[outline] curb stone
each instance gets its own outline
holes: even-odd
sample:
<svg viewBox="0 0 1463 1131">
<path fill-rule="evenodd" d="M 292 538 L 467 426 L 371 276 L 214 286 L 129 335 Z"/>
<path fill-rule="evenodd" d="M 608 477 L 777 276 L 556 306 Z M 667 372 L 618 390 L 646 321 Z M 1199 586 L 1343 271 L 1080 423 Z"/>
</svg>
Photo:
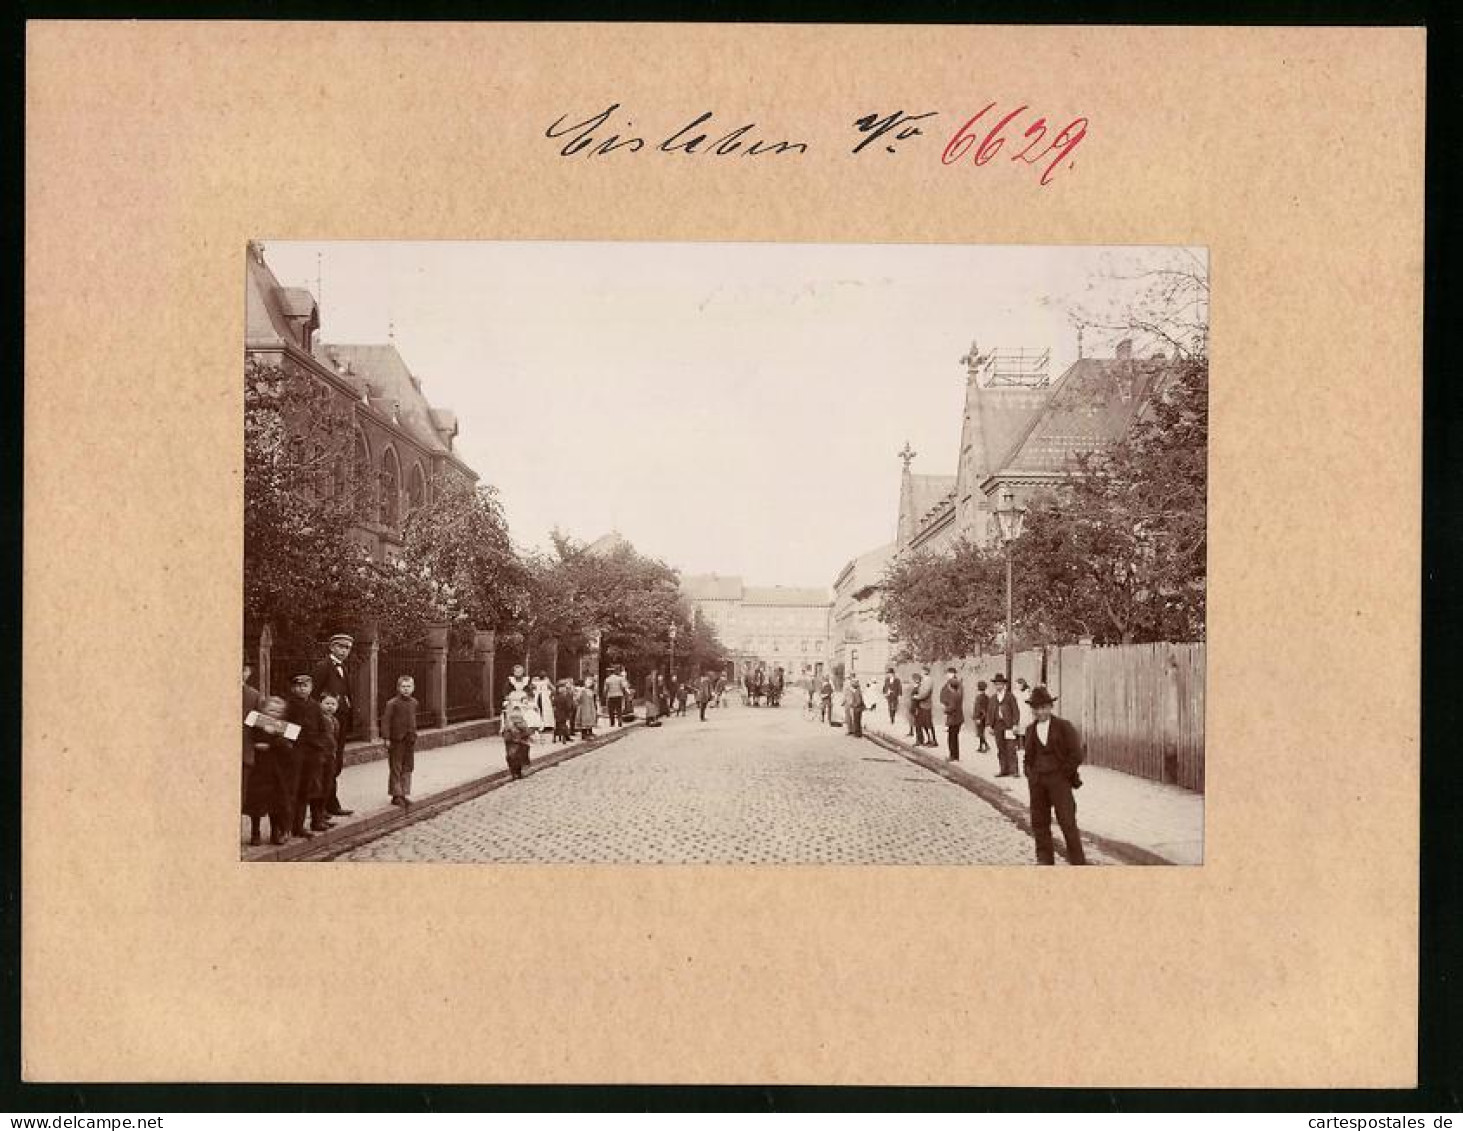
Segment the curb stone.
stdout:
<svg viewBox="0 0 1463 1131">
<path fill-rule="evenodd" d="M 430 818 L 501 787 L 512 780 L 508 771 L 504 769 L 457 784 L 413 802 L 408 811 L 389 806 L 316 835 L 312 840 L 295 839 L 269 850 L 250 852 L 246 847 L 241 861 L 248 863 L 265 862 L 328 861 L 363 844 Z M 627 733 L 646 724 L 638 720 L 606 733 L 537 759 L 530 766 L 525 776 L 546 770 L 620 740 Z"/>
<path fill-rule="evenodd" d="M 968 773 L 944 759 L 932 757 L 890 736 L 867 733 L 863 736 L 876 745 L 899 755 L 980 797 L 1028 835 L 1032 835 L 1029 807 L 1013 799 L 1004 791 L 979 777 Z M 1143 865 L 1174 865 L 1173 861 L 1142 847 L 1083 830 L 1081 835 L 1086 842 L 1126 864 Z M 1056 853 L 1066 860 L 1065 847 L 1057 836 L 1054 846 Z"/>
</svg>

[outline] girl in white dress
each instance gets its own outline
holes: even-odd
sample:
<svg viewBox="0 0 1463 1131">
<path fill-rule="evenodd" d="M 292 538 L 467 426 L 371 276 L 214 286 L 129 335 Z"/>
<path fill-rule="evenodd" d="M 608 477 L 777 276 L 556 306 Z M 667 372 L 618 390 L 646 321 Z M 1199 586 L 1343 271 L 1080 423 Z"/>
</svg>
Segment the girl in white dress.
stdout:
<svg viewBox="0 0 1463 1131">
<path fill-rule="evenodd" d="M 508 690 L 505 701 L 509 707 L 517 705 L 522 708 L 525 723 L 536 732 L 542 724 L 536 707 L 532 701 L 533 697 L 529 679 L 524 671 L 523 665 L 515 665 L 508 681 Z"/>
<path fill-rule="evenodd" d="M 537 710 L 540 721 L 538 730 L 534 733 L 534 743 L 542 742 L 555 728 L 555 713 L 553 703 L 554 685 L 541 671 L 532 682 L 530 690 L 530 703 Z"/>
</svg>

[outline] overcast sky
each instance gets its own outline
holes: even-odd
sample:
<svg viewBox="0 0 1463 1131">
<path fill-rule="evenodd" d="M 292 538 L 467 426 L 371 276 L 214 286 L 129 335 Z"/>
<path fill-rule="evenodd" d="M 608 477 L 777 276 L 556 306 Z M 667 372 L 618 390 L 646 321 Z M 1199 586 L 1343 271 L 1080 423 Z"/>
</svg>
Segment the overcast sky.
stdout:
<svg viewBox="0 0 1463 1131">
<path fill-rule="evenodd" d="M 544 545 L 555 524 L 585 542 L 616 528 L 641 550 L 689 573 L 741 574 L 749 584 L 829 586 L 844 562 L 895 537 L 900 469 L 896 454 L 907 439 L 918 453 L 915 472 L 953 475 L 960 435 L 967 347 L 1051 347 L 1054 379 L 1077 354 L 1067 306 L 1110 257 L 1103 248 L 882 245 L 670 244 L 538 242 L 276 242 L 265 239 L 265 258 L 283 285 L 316 288 L 318 252 L 323 341 L 341 343 L 394 342 L 432 404 L 453 409 L 460 419 L 457 454 L 499 490 L 514 539 L 524 545 Z M 1087 353 L 1109 352 L 1088 332 Z"/>
</svg>

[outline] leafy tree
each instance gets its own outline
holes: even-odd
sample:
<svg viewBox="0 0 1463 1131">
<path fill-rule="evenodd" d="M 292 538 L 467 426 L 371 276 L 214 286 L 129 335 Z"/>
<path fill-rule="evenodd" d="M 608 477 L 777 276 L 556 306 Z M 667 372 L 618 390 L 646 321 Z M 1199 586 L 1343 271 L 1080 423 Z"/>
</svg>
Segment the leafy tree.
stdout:
<svg viewBox="0 0 1463 1131">
<path fill-rule="evenodd" d="M 1023 535 L 1014 548 L 1020 565 L 1023 620 L 1040 625 L 1051 640 L 1088 634 L 1101 641 L 1197 640 L 1203 638 L 1206 606 L 1207 376 L 1205 359 L 1182 359 L 1121 442 L 1081 458 L 1060 490 L 1030 507 Z"/>
<path fill-rule="evenodd" d="M 348 413 L 323 389 L 306 377 L 249 358 L 245 371 L 244 454 L 244 610 L 247 620 L 273 623 L 280 638 L 312 638 L 320 629 L 360 607 L 369 572 L 366 557 L 349 537 L 353 511 L 347 446 L 352 435 Z"/>
<path fill-rule="evenodd" d="M 902 658 L 932 659 L 973 654 L 990 646 L 1004 618 L 1004 565 L 1001 557 L 963 540 L 949 553 L 941 556 L 919 553 L 891 561 L 882 580 L 881 619 L 890 626 L 891 632 L 900 641 Z"/>
<path fill-rule="evenodd" d="M 420 580 L 397 595 L 406 599 L 408 616 L 427 614 L 465 628 L 494 628 L 513 625 L 521 616 L 528 594 L 528 568 L 513 547 L 495 487 L 471 484 L 454 477 L 437 477 L 429 494 L 429 501 L 411 512 L 404 523 L 400 571 Z"/>
</svg>

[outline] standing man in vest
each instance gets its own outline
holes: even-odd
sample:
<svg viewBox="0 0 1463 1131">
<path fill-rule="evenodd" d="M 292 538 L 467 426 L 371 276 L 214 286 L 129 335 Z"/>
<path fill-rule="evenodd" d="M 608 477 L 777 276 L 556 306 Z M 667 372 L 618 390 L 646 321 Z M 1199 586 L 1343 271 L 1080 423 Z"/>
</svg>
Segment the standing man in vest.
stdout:
<svg viewBox="0 0 1463 1131">
<path fill-rule="evenodd" d="M 317 702 L 327 694 L 335 697 L 337 701 L 338 740 L 330 765 L 321 767 L 325 812 L 327 816 L 351 816 L 353 811 L 342 808 L 338 796 L 338 778 L 343 768 L 343 754 L 346 740 L 353 727 L 354 715 L 349 682 L 344 665 L 353 648 L 353 637 L 344 633 L 338 633 L 330 637 L 327 657 L 312 669 L 312 696 Z"/>
<path fill-rule="evenodd" d="M 1024 736 L 1025 767 L 1029 788 L 1031 818 L 1038 864 L 1054 865 L 1054 854 L 1051 821 L 1054 810 L 1066 844 L 1068 862 L 1073 865 L 1086 865 L 1085 854 L 1076 820 L 1076 808 L 1073 791 L 1082 785 L 1078 769 L 1084 758 L 1080 737 L 1071 722 L 1053 715 L 1053 698 L 1044 686 L 1038 686 L 1031 691 L 1029 702 L 1035 718 Z"/>
<path fill-rule="evenodd" d="M 1014 696 L 1010 693 L 1005 675 L 1000 673 L 993 678 L 994 692 L 989 701 L 986 721 L 996 740 L 999 769 L 996 777 L 1019 776 L 1015 729 L 1019 723 L 1020 711 Z"/>
<path fill-rule="evenodd" d="M 626 682 L 618 667 L 609 672 L 604 681 L 604 697 L 609 717 L 609 726 L 620 727 L 622 722 Z"/>
</svg>

